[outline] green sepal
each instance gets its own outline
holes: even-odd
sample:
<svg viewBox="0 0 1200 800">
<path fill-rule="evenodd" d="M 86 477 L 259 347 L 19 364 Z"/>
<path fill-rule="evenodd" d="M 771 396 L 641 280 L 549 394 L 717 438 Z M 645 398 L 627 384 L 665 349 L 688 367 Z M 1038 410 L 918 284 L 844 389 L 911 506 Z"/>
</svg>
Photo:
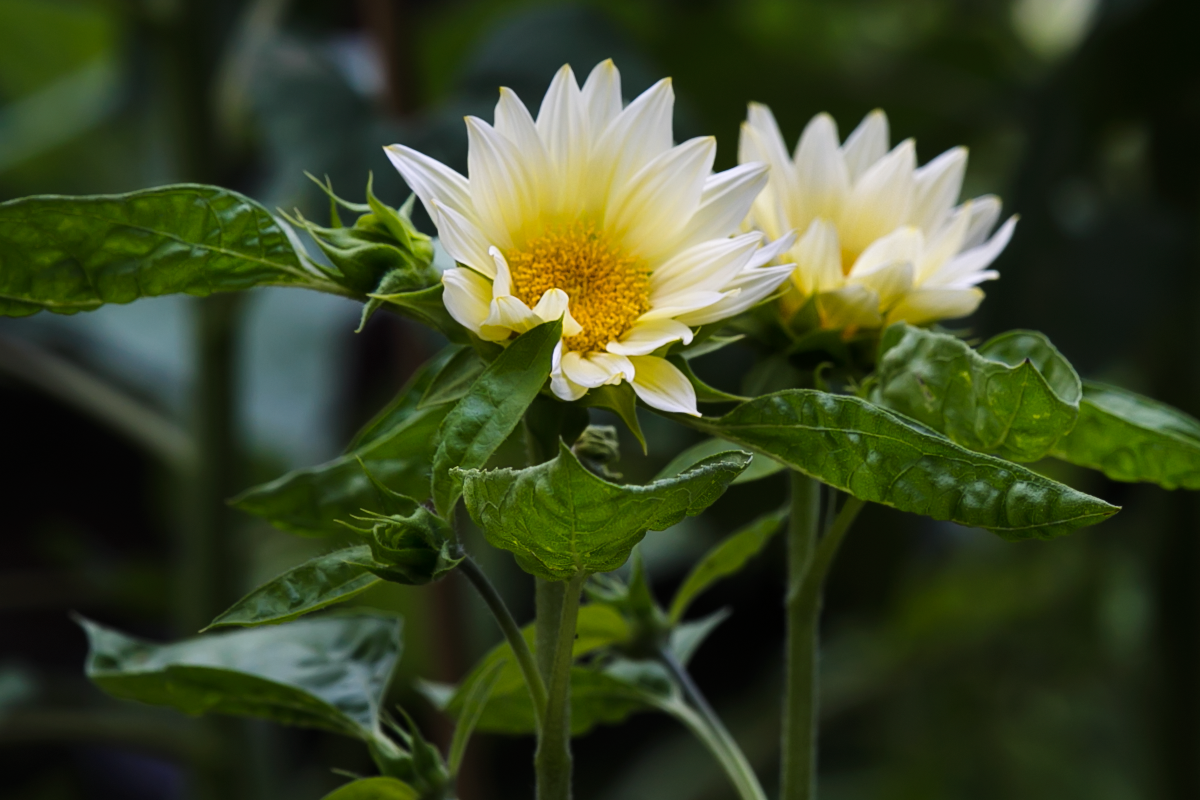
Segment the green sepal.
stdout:
<svg viewBox="0 0 1200 800">
<path fill-rule="evenodd" d="M 368 301 L 364 308 L 360 328 L 374 311 L 386 304 L 397 312 L 441 333 L 450 341 L 456 344 L 474 344 L 473 335 L 450 315 L 444 304 L 443 298 L 444 286 L 439 282 L 425 288 L 409 291 L 400 291 L 395 284 L 399 281 L 390 274 L 383 277 L 378 287 L 368 295 Z"/>
<path fill-rule="evenodd" d="M 1014 461 L 1034 461 L 1045 457 L 1056 441 L 1073 429 L 1079 414 L 1081 383 L 1073 368 L 1043 335 L 1028 331 L 1012 331 L 991 339 L 976 351 L 956 337 L 898 323 L 888 328 L 882 338 L 872 400 L 933 428 L 959 444 L 976 451 L 992 453 Z"/>
<path fill-rule="evenodd" d="M 1006 539 L 1051 538 L 1105 520 L 1120 509 L 1006 460 L 968 450 L 906 418 L 857 397 L 837 395 L 809 389 L 794 389 L 763 396 L 738 406 L 722 417 L 713 418 L 661 413 L 685 425 L 764 454 L 857 498 L 972 527 L 986 528 Z"/>
<path fill-rule="evenodd" d="M 668 356 L 668 361 L 682 372 L 692 385 L 696 393 L 697 401 L 707 403 L 737 403 L 745 401 L 749 398 L 724 392 L 709 385 L 695 375 L 687 358 L 681 355 Z"/>
<path fill-rule="evenodd" d="M 648 530 L 662 530 L 700 512 L 716 501 L 751 459 L 747 453 L 732 451 L 707 458 L 678 476 L 643 486 L 611 484 L 586 469 L 566 445 L 560 443 L 560 454 L 553 460 L 523 470 L 501 469 L 484 472 L 476 469 L 457 471 L 463 480 L 465 505 L 491 545 L 513 552 L 522 569 L 546 580 L 569 580 L 578 575 L 612 571 L 622 565 Z"/>
<path fill-rule="evenodd" d="M 380 736 L 379 714 L 390 677 L 401 651 L 401 619 L 361 614 L 304 619 L 279 625 L 210 634 L 169 644 L 157 644 L 139 640 L 80 617 L 91 646 L 85 669 L 89 679 L 106 692 L 118 698 L 171 707 L 192 715 L 214 713 L 255 717 L 291 725 L 321 729 L 372 742 Z"/>
<path fill-rule="evenodd" d="M 1092 381 L 1084 381 L 1079 420 L 1071 433 L 1056 443 L 1051 455 L 1062 460 L 1101 471 L 1108 477 L 1116 481 L 1154 483 L 1167 489 L 1200 489 L 1200 421 L 1170 406 L 1126 390 Z"/>
</svg>

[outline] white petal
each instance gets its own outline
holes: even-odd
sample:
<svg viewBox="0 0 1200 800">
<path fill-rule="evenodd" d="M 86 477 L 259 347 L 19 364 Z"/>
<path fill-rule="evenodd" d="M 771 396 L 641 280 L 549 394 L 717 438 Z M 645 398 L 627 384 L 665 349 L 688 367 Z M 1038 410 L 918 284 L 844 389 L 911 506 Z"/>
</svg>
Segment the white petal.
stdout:
<svg viewBox="0 0 1200 800">
<path fill-rule="evenodd" d="M 490 304 L 489 314 L 480 327 L 480 334 L 482 338 L 492 341 L 500 341 L 507 338 L 513 332 L 520 334 L 540 325 L 544 320 L 538 316 L 520 299 L 510 295 L 494 297 Z"/>
<path fill-rule="evenodd" d="M 914 172 L 915 184 L 913 206 L 908 221 L 922 230 L 930 236 L 942 226 L 959 196 L 967 162 L 967 150 L 964 146 L 950 149 Z"/>
<path fill-rule="evenodd" d="M 628 251 L 653 262 L 662 250 L 670 246 L 697 210 L 705 180 L 711 171 L 716 146 L 714 137 L 698 137 L 675 147 L 651 161 L 623 187 L 617 187 L 605 220 L 605 227 L 621 236 Z"/>
<path fill-rule="evenodd" d="M 589 147 L 589 131 L 583 97 L 569 65 L 564 65 L 555 76 L 543 100 L 536 123 L 540 137 L 545 142 L 551 168 L 551 179 L 558 188 L 559 201 L 564 209 L 578 209 L 587 183 L 585 179 Z"/>
<path fill-rule="evenodd" d="M 791 275 L 795 268 L 794 264 L 789 264 L 745 270 L 726 286 L 728 290 L 721 301 L 698 311 L 679 315 L 675 319 L 688 325 L 697 326 L 711 323 L 734 316 L 759 303 L 777 290 Z"/>
<path fill-rule="evenodd" d="M 993 195 L 986 195 L 972 200 L 971 216 L 968 230 L 963 242 L 962 249 L 969 249 L 983 244 L 999 219 L 1001 208 L 1001 202 L 999 198 Z"/>
<path fill-rule="evenodd" d="M 442 272 L 443 292 L 443 302 L 451 316 L 465 327 L 474 332 L 479 333 L 481 325 L 488 316 L 492 290 L 490 282 L 476 273 L 466 269 L 452 268 Z"/>
<path fill-rule="evenodd" d="M 833 290 L 841 287 L 845 281 L 842 266 L 841 248 L 835 224 L 824 219 L 814 219 L 792 253 L 796 261 L 795 282 L 799 290 L 806 295 Z"/>
<path fill-rule="evenodd" d="M 551 390 L 558 397 L 566 401 L 574 401 L 579 399 L 586 394 L 587 388 L 575 383 L 569 379 L 559 371 L 557 371 L 551 374 Z"/>
<path fill-rule="evenodd" d="M 652 305 L 669 302 L 667 298 L 679 294 L 719 290 L 747 266 L 762 241 L 762 233 L 753 232 L 735 237 L 704 242 L 680 253 L 652 272 L 650 278 L 650 300 Z"/>
<path fill-rule="evenodd" d="M 819 217 L 837 220 L 850 193 L 850 180 L 844 157 L 839 147 L 836 124 L 828 114 L 818 114 L 807 125 L 798 143 L 795 154 L 794 177 L 787 178 L 796 182 L 795 206 L 790 219 L 791 225 L 800 229 L 806 228 L 812 219 Z"/>
<path fill-rule="evenodd" d="M 662 319 L 669 319 L 710 307 L 726 298 L 730 292 L 706 291 L 683 293 L 667 297 L 649 311 L 639 317 L 639 321 L 646 321 Z"/>
<path fill-rule="evenodd" d="M 652 356 L 631 357 L 635 371 L 632 386 L 638 397 L 649 406 L 666 411 L 701 416 L 697 409 L 695 389 L 686 376 L 666 359 Z"/>
<path fill-rule="evenodd" d="M 842 149 L 851 182 L 856 183 L 862 175 L 888 151 L 890 134 L 886 114 L 879 108 L 868 114 L 847 139 Z"/>
<path fill-rule="evenodd" d="M 493 260 L 488 253 L 490 245 L 479 228 L 456 211 L 433 198 L 428 209 L 437 228 L 439 237 L 448 254 L 458 262 L 466 265 L 487 277 L 495 277 L 495 266 Z"/>
<path fill-rule="evenodd" d="M 534 193 L 539 203 L 548 206 L 553 203 L 556 183 L 550 179 L 548 153 L 529 110 L 514 92 L 506 87 L 501 87 L 499 100 L 495 110 L 495 130 L 513 143 L 521 155 L 529 174 Z"/>
<path fill-rule="evenodd" d="M 924 236 L 918 228 L 906 226 L 897 229 L 871 243 L 856 260 L 848 274 L 849 278 L 861 277 L 877 270 L 899 262 L 914 264 L 918 261 L 924 246 Z"/>
<path fill-rule="evenodd" d="M 562 355 L 561 368 L 564 377 L 581 386 L 593 388 L 634 378 L 635 370 L 629 359 L 622 355 L 604 352 L 594 352 L 585 354 L 575 351 L 567 351 Z"/>
<path fill-rule="evenodd" d="M 850 327 L 872 328 L 880 326 L 882 320 L 879 309 L 879 296 L 873 289 L 860 285 L 850 285 L 834 291 L 818 295 L 816 300 L 823 327 L 837 330 Z"/>
<path fill-rule="evenodd" d="M 953 212 L 948 220 L 928 240 L 917 263 L 917 269 L 914 280 L 919 283 L 940 270 L 942 266 L 962 250 L 972 213 L 973 201 L 968 201 Z"/>
<path fill-rule="evenodd" d="M 599 197 L 605 197 L 610 188 L 623 185 L 649 162 L 671 148 L 673 140 L 672 123 L 674 96 L 670 78 L 659 81 L 632 102 L 611 121 L 592 152 L 594 173 L 591 177 L 596 181 Z"/>
<path fill-rule="evenodd" d="M 729 236 L 736 231 L 749 212 L 757 196 L 768 183 L 768 167 L 762 162 L 751 162 L 710 176 L 706 179 L 702 192 L 699 207 L 681 234 L 678 247 L 685 248 L 706 240 Z"/>
<path fill-rule="evenodd" d="M 780 129 L 769 107 L 759 103 L 749 103 L 747 118 L 750 134 L 754 141 L 754 148 L 770 168 L 770 183 L 785 213 L 790 214 L 796 209 L 793 165 Z M 795 226 L 789 221 L 787 227 Z"/>
<path fill-rule="evenodd" d="M 505 257 L 498 247 L 493 246 L 489 248 L 489 253 L 493 260 L 495 271 L 493 278 L 493 297 L 507 296 L 512 294 L 512 284 L 511 273 Z"/>
<path fill-rule="evenodd" d="M 772 263 L 778 260 L 795 245 L 797 238 L 795 231 L 790 231 L 777 239 L 764 245 L 757 250 L 747 265 L 747 269 L 758 268 Z"/>
<path fill-rule="evenodd" d="M 592 141 L 597 141 L 606 127 L 622 111 L 622 103 L 620 73 L 610 58 L 594 66 L 582 89 L 582 99 L 587 112 Z"/>
<path fill-rule="evenodd" d="M 878 296 L 878 309 L 886 309 L 892 306 L 912 288 L 915 269 L 913 261 L 896 261 L 862 275 L 851 274 L 849 281 L 850 285 L 863 285 L 875 291 Z"/>
<path fill-rule="evenodd" d="M 386 154 L 405 181 L 422 202 L 430 216 L 434 217 L 431 200 L 435 199 L 458 212 L 471 221 L 475 219 L 475 212 L 472 202 L 470 185 L 467 178 L 432 158 L 404 145 L 394 144 L 384 148 Z"/>
<path fill-rule="evenodd" d="M 563 320 L 563 336 L 569 337 L 578 335 L 583 331 L 582 327 L 571 315 L 569 309 L 569 298 L 565 292 L 557 288 L 553 288 L 546 291 L 532 310 L 540 319 L 547 322 L 559 319 Z"/>
<path fill-rule="evenodd" d="M 852 252 L 861 252 L 873 241 L 899 227 L 909 216 L 914 193 L 915 147 L 911 139 L 903 142 L 867 170 L 855 185 L 847 205 L 839 230 L 844 248 Z"/>
<path fill-rule="evenodd" d="M 1007 245 L 1013 234 L 1018 217 L 1014 215 L 1008 219 L 1000 229 L 984 244 L 961 253 L 947 262 L 938 270 L 926 278 L 924 285 L 931 286 L 948 286 L 954 284 L 961 285 L 965 278 L 969 284 L 972 276 L 980 275 L 999 255 Z M 981 277 L 973 282 L 986 279 Z"/>
<path fill-rule="evenodd" d="M 628 356 L 638 356 L 647 355 L 672 342 L 681 341 L 686 345 L 692 341 L 693 333 L 688 326 L 670 319 L 657 319 L 659 320 L 639 321 L 617 342 L 608 343 L 607 352 Z"/>
<path fill-rule="evenodd" d="M 507 249 L 513 245 L 513 236 L 521 231 L 524 222 L 536 217 L 535 191 L 532 180 L 520 153 L 514 144 L 484 121 L 474 117 L 467 117 L 469 146 L 468 165 L 472 193 L 481 229 L 490 242 Z"/>
<path fill-rule="evenodd" d="M 787 211 L 783 206 L 780 193 L 781 187 L 786 181 L 771 180 L 768 174 L 768 183 L 754 200 L 747 221 L 754 226 L 766 233 L 769 238 L 777 238 L 792 227 L 787 217 Z M 740 128 L 738 152 L 739 164 L 744 166 L 754 163 L 768 163 L 764 148 L 760 146 L 760 134 L 747 122 L 743 122 Z"/>
<path fill-rule="evenodd" d="M 975 310 L 983 299 L 984 293 L 977 288 L 954 289 L 930 288 L 915 290 L 904 297 L 889 313 L 887 318 L 888 324 L 903 321 L 918 325 L 945 319 L 953 319 L 967 316 Z"/>
</svg>

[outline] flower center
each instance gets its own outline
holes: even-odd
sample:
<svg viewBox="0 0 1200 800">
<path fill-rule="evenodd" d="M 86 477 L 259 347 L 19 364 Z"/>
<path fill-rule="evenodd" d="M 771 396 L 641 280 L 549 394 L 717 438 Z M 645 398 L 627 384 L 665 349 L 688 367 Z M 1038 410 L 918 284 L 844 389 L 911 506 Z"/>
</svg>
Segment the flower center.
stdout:
<svg viewBox="0 0 1200 800">
<path fill-rule="evenodd" d="M 582 221 L 552 228 L 505 254 L 511 273 L 513 294 L 532 308 L 547 290 L 557 288 L 569 295 L 571 316 L 583 327 L 581 334 L 563 339 L 567 349 L 582 352 L 603 351 L 608 342 L 617 340 L 631 328 L 636 319 L 649 310 L 649 273 L 644 264 L 621 250 L 591 223 Z"/>
</svg>

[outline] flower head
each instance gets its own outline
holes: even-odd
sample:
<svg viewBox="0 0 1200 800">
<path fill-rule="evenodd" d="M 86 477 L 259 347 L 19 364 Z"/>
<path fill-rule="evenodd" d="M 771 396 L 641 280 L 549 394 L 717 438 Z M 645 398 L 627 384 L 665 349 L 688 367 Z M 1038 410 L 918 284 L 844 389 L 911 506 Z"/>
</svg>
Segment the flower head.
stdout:
<svg viewBox="0 0 1200 800">
<path fill-rule="evenodd" d="M 469 137 L 468 178 L 401 144 L 386 148 L 387 154 L 434 219 L 443 245 L 460 266 L 443 272 L 444 302 L 456 320 L 485 340 L 503 343 L 546 320 L 563 319 L 564 335 L 554 359 L 551 388 L 558 397 L 575 401 L 592 388 L 628 381 L 642 401 L 660 409 L 697 414 L 694 388 L 683 373 L 655 352 L 674 342 L 690 343 L 694 327 L 732 316 L 765 299 L 788 278 L 793 266 L 768 266 L 795 242 L 791 236 L 768 245 L 759 231 L 734 235 L 767 180 L 765 164 L 750 163 L 712 175 L 715 141 L 707 136 L 672 145 L 673 92 L 669 79 L 661 81 L 623 108 L 619 72 L 610 60 L 595 67 L 581 89 L 568 65 L 556 74 L 535 119 L 512 91 L 502 87 L 493 125 L 472 116 L 466 119 Z"/>
<path fill-rule="evenodd" d="M 989 195 L 957 204 L 967 160 L 966 148 L 955 147 L 918 169 L 914 143 L 910 138 L 889 150 L 888 120 L 882 111 L 872 111 L 841 145 L 834 120 L 827 114 L 817 114 L 806 127 L 791 158 L 777 124 L 768 107 L 751 103 L 739 144 L 739 160 L 744 163 L 767 162 L 771 168 L 769 185 L 754 203 L 749 223 L 773 237 L 791 229 L 803 233 L 787 257 L 796 262 L 792 291 L 783 301 L 789 314 L 813 297 L 822 327 L 837 329 L 873 328 L 899 321 L 919 324 L 972 314 L 984 296 L 977 284 L 998 277 L 998 273 L 987 269 L 1009 241 L 1017 219 L 1012 217 L 988 239 L 1000 213 L 1000 199 Z"/>
</svg>

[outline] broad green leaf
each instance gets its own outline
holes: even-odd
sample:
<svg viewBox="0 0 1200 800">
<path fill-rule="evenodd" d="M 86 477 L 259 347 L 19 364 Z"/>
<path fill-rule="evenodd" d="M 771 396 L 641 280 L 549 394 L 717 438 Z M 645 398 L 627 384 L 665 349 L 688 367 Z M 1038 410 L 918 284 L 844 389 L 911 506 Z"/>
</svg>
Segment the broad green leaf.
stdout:
<svg viewBox="0 0 1200 800">
<path fill-rule="evenodd" d="M 352 599 L 378 583 L 380 579 L 361 563 L 371 559 L 370 546 L 363 545 L 343 549 L 317 557 L 289 570 L 252 591 L 215 619 L 205 630 L 239 626 L 257 626 L 286 622 L 326 607 Z"/>
<path fill-rule="evenodd" d="M 430 467 L 434 456 L 436 431 L 451 408 L 448 404 L 419 409 L 420 399 L 439 369 L 444 366 L 454 352 L 448 348 L 416 374 L 389 405 L 357 435 L 346 454 L 325 464 L 293 471 L 271 482 L 248 490 L 231 501 L 235 507 L 268 520 L 279 529 L 306 536 L 327 536 L 345 532 L 339 521 L 347 521 L 364 510 L 384 511 L 387 498 L 364 470 L 389 489 L 419 501 L 428 499 Z"/>
<path fill-rule="evenodd" d="M 750 461 L 749 454 L 733 451 L 708 458 L 678 476 L 643 486 L 611 484 L 585 469 L 566 445 L 561 445 L 556 459 L 524 470 L 463 471 L 465 501 L 469 512 L 492 545 L 513 552 L 522 569 L 547 580 L 568 580 L 577 575 L 611 571 L 625 563 L 632 549 L 649 530 L 664 530 L 687 516 L 696 515 L 715 502 Z"/>
<path fill-rule="evenodd" d="M 662 479 L 675 476 L 707 457 L 730 450 L 733 445 L 719 439 L 707 439 L 681 452 L 666 465 L 655 478 Z M 784 465 L 768 457 L 759 454 L 753 456 L 749 466 L 733 481 L 734 485 L 755 481 L 774 475 L 786 469 Z"/>
<path fill-rule="evenodd" d="M 180 184 L 122 194 L 79 197 L 48 195 L 23 198 L 0 204 L 0 316 L 25 316 L 43 310 L 67 314 L 95 309 L 107 303 L 127 303 L 140 298 L 180 293 L 203 296 L 217 292 L 242 290 L 261 285 L 294 285 L 346 293 L 326 279 L 304 268 L 283 230 L 263 207 L 239 193 L 217 187 L 192 184 Z"/>
<path fill-rule="evenodd" d="M 453 354 L 442 369 L 438 371 L 420 398 L 419 407 L 424 408 L 460 400 L 483 371 L 486 366 L 474 350 L 468 347 L 456 347 Z"/>
<path fill-rule="evenodd" d="M 1120 509 L 1012 463 L 963 448 L 905 418 L 858 398 L 796 388 L 754 399 L 717 418 L 696 418 L 683 415 L 669 415 L 682 423 L 769 456 L 795 469 L 863 500 L 972 527 L 987 528 L 1007 539 L 1050 538 L 1105 520 Z"/>
<path fill-rule="evenodd" d="M 950 439 L 973 450 L 992 453 L 1014 461 L 1034 461 L 1044 457 L 1057 440 L 1073 428 L 1079 413 L 1080 382 L 1072 367 L 1043 335 L 1026 331 L 1011 331 L 987 342 L 976 353 L 960 338 L 902 324 L 890 326 L 882 338 L 873 400 L 946 434 Z"/>
<path fill-rule="evenodd" d="M 693 568 L 676 593 L 669 611 L 669 621 L 676 625 L 683 617 L 691 603 L 714 583 L 740 571 L 749 560 L 759 553 L 788 517 L 787 508 L 760 517 L 737 531 L 712 548 Z"/>
<path fill-rule="evenodd" d="M 448 414 L 437 433 L 437 449 L 433 459 L 432 494 L 437 512 L 446 517 L 456 504 L 462 490 L 459 477 L 451 469 L 480 469 L 519 424 L 526 409 L 538 394 L 549 376 L 553 352 L 561 337 L 562 321 L 557 320 L 541 324 L 519 336 L 484 371 Z"/>
<path fill-rule="evenodd" d="M 417 791 L 407 784 L 394 778 L 386 777 L 372 777 L 357 780 L 345 785 L 326 795 L 322 800 L 420 800 Z"/>
<path fill-rule="evenodd" d="M 386 437 L 391 430 L 421 409 L 423 397 L 461 349 L 455 345 L 449 345 L 441 350 L 417 369 L 392 400 L 357 432 L 346 449 L 347 455 L 381 438 Z"/>
<path fill-rule="evenodd" d="M 1057 443 L 1052 454 L 1059 459 L 1099 470 L 1114 481 L 1155 483 L 1167 489 L 1200 489 L 1200 422 L 1176 409 L 1126 390 L 1085 380 L 1079 420 L 1072 432 Z"/>
<path fill-rule="evenodd" d="M 170 644 L 155 644 L 131 637 L 87 620 L 81 620 L 91 644 L 85 674 L 113 697 L 172 707 L 190 714 L 217 713 L 256 717 L 286 724 L 323 729 L 370 741 L 379 734 L 378 716 L 391 673 L 401 651 L 401 620 L 364 614 L 306 619 L 280 625 L 207 635 Z"/>
</svg>

